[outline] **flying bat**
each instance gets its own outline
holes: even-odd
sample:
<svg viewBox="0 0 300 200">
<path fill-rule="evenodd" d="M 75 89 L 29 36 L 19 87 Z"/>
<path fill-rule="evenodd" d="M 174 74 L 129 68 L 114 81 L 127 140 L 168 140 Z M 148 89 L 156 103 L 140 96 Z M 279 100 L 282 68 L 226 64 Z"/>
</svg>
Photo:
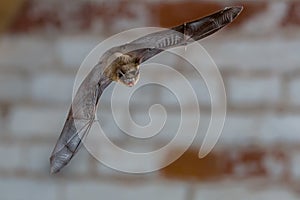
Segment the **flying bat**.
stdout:
<svg viewBox="0 0 300 200">
<path fill-rule="evenodd" d="M 232 22 L 242 11 L 243 7 L 236 6 L 234 7 L 227 7 L 217 12 L 203 18 L 199 19 L 165 30 L 152 33 L 139 38 L 129 43 L 119 46 L 113 47 L 107 51 L 101 56 L 100 60 L 83 81 L 76 93 L 71 106 L 65 123 L 60 136 L 50 157 L 51 173 L 57 173 L 66 165 L 67 165 L 80 148 L 83 140 L 88 133 L 95 119 L 95 115 L 100 96 L 108 85 L 114 81 L 124 84 L 131 87 L 135 85 L 140 77 L 139 68 L 142 63 L 163 51 L 173 47 L 184 46 L 204 38 L 216 32 Z"/>
</svg>

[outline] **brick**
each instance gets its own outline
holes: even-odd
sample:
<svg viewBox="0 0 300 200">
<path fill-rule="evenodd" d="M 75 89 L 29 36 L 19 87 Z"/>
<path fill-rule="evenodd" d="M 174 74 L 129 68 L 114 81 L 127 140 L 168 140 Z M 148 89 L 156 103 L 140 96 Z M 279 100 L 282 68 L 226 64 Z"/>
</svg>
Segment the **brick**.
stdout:
<svg viewBox="0 0 300 200">
<path fill-rule="evenodd" d="M 64 25 L 70 28 L 76 24 L 76 28 L 80 26 L 80 22 L 71 21 L 68 25 L 66 22 L 70 17 L 68 16 L 72 13 L 74 14 L 78 9 L 78 2 L 71 4 L 69 4 L 69 9 L 66 9 L 66 4 L 64 3 L 59 4 L 55 1 L 51 2 L 51 3 L 43 1 L 36 1 L 26 1 L 11 27 L 11 32 L 26 32 L 47 29 L 53 33 Z M 61 20 L 65 18 L 65 21 Z M 61 15 L 58 14 L 61 13 Z"/>
<path fill-rule="evenodd" d="M 35 74 L 32 79 L 31 84 L 31 93 L 32 99 L 38 101 L 42 102 L 57 103 L 61 102 L 70 104 L 72 99 L 73 86 L 74 82 L 75 76 L 65 75 L 66 74 L 50 73 L 47 73 L 43 74 Z"/>
<path fill-rule="evenodd" d="M 2 199 L 8 199 L 21 200 L 26 199 L 37 200 L 43 197 L 43 199 L 48 200 L 55 200 L 57 199 L 58 189 L 58 185 L 51 181 L 46 181 L 33 179 L 15 178 L 12 177 L 6 178 L 1 177 L 0 182 L 0 186 L 1 190 L 0 197 Z"/>
<path fill-rule="evenodd" d="M 67 200 L 76 199 L 83 199 L 87 197 L 92 200 L 93 199 L 98 199 L 102 196 L 109 199 L 122 199 L 126 200 L 133 199 L 162 199 L 166 200 L 170 199 L 175 200 L 183 200 L 185 197 L 186 189 L 185 184 L 181 183 L 162 182 L 152 183 L 142 183 L 138 182 L 134 183 L 119 182 L 114 183 L 106 182 L 85 182 L 81 181 L 68 184 L 66 190 L 66 194 Z"/>
<path fill-rule="evenodd" d="M 298 10 L 300 5 L 299 2 L 290 2 L 288 3 L 287 4 L 287 12 L 286 10 L 285 15 L 282 19 L 281 24 L 284 26 L 291 26 L 291 25 L 295 26 L 299 26 L 300 22 L 300 16 Z"/>
<path fill-rule="evenodd" d="M 197 98 L 196 100 L 199 104 L 200 105 L 207 106 L 211 106 L 211 97 L 209 93 L 208 88 L 204 80 L 198 75 L 193 75 L 187 74 L 186 77 L 189 82 L 191 86 L 191 90 L 194 91 L 195 94 Z M 175 95 L 181 95 L 184 101 L 183 100 L 184 105 L 189 105 L 190 103 L 190 99 L 186 93 L 186 89 L 185 88 L 186 86 L 187 85 L 170 77 L 167 79 L 169 79 L 171 83 L 169 84 L 175 85 L 176 83 L 176 86 L 181 92 Z M 174 94 L 172 94 L 172 91 L 168 91 L 166 87 L 166 89 L 162 88 L 161 90 L 161 94 L 162 102 L 168 104 L 178 104 L 178 100 Z M 216 84 L 211 86 L 216 94 L 216 96 L 220 95 L 219 88 L 220 87 Z"/>
<path fill-rule="evenodd" d="M 132 173 L 143 173 L 155 171 L 161 166 L 161 162 L 165 156 L 164 153 L 148 156 L 147 154 L 145 155 L 136 156 L 134 153 L 145 153 L 149 152 L 149 149 L 154 149 L 149 145 L 145 145 L 135 144 L 138 142 L 130 142 L 132 143 L 127 142 L 122 144 L 115 143 L 113 144 L 121 149 L 125 149 L 122 151 L 115 150 L 117 149 L 110 144 L 98 142 L 96 144 L 94 139 L 93 143 L 88 142 L 89 146 L 92 145 L 98 145 L 95 147 L 93 147 L 93 154 L 97 156 L 95 159 L 99 159 L 100 162 L 113 169 L 118 171 Z M 101 174 L 106 174 L 109 172 L 104 168 L 100 166 L 96 170 Z M 148 150 L 144 151 L 148 146 Z"/>
<path fill-rule="evenodd" d="M 79 69 L 79 68 L 81 64 L 92 49 L 102 41 L 101 38 L 92 37 L 90 36 L 79 35 L 77 36 L 69 36 L 61 37 L 57 40 L 56 45 L 56 50 L 59 58 L 64 67 L 69 67 L 75 69 Z M 96 62 L 92 65 L 96 64 L 100 57 L 100 56 L 95 60 Z"/>
<path fill-rule="evenodd" d="M 300 116 L 296 115 L 272 115 L 270 114 L 265 116 L 262 120 L 262 124 L 259 130 L 258 135 L 260 139 L 260 141 L 269 144 L 280 141 L 281 142 L 286 142 L 293 143 L 298 141 L 300 140 L 298 132 L 300 131 L 298 123 L 299 125 Z"/>
<path fill-rule="evenodd" d="M 172 140 L 172 144 L 174 147 L 190 145 L 193 140 L 195 145 L 199 145 L 202 141 L 207 129 L 210 117 L 206 112 L 200 113 L 199 123 L 196 118 L 197 112 L 192 109 L 186 108 L 181 108 L 182 110 L 180 110 L 179 106 L 175 108 L 171 107 L 164 107 L 166 112 L 166 116 L 161 112 L 155 108 L 149 113 L 148 108 L 134 112 L 132 116 L 135 123 L 143 128 L 136 128 L 131 122 L 130 133 L 134 136 L 144 138 L 142 141 L 146 144 L 159 144 L 159 148 L 169 144 Z M 184 117 L 186 125 L 180 129 L 181 117 Z M 185 116 L 181 116 L 181 111 L 185 109 Z M 197 123 L 200 125 L 197 128 Z"/>
<path fill-rule="evenodd" d="M 238 113 L 227 113 L 226 118 L 225 124 L 220 138 L 218 144 L 223 145 L 247 145 L 252 143 L 258 140 L 257 136 L 258 128 L 258 124 L 260 124 L 260 117 L 254 114 Z"/>
<path fill-rule="evenodd" d="M 92 167 L 94 167 L 95 168 L 97 173 L 102 177 L 108 177 L 112 178 L 112 177 L 116 178 L 127 179 L 133 179 L 133 181 L 136 177 L 136 174 L 127 173 L 121 172 L 103 164 L 100 162 L 96 161 L 96 163 L 94 163 Z M 142 179 L 147 179 L 152 180 L 157 178 L 158 179 L 160 174 L 158 173 L 160 172 L 154 171 L 156 172 L 151 172 L 137 175 Z"/>
<path fill-rule="evenodd" d="M 193 102 L 199 102 L 205 105 L 209 104 L 210 100 L 209 94 L 208 94 L 206 86 L 201 78 L 197 75 L 199 77 L 193 76 L 189 76 L 177 70 L 176 72 L 172 72 L 168 70 L 160 71 L 160 76 L 156 78 L 157 83 L 161 83 L 164 87 L 162 87 L 160 92 L 161 98 L 161 102 L 167 105 L 180 105 L 177 103 L 181 103 L 181 105 L 191 107 Z M 182 74 L 177 76 L 177 73 Z M 186 75 L 186 77 L 180 77 Z M 195 98 L 193 98 L 195 94 Z M 203 99 L 202 96 L 200 96 L 203 95 Z"/>
<path fill-rule="evenodd" d="M 149 115 L 149 111 L 150 107 L 155 104 L 144 103 L 146 105 L 140 104 L 136 105 L 133 103 L 131 104 L 132 110 L 130 110 L 130 116 L 127 116 L 121 108 L 115 108 L 117 112 L 124 114 L 117 114 L 118 119 L 114 119 L 111 112 L 106 110 L 111 104 L 104 102 L 100 103 L 100 107 L 98 110 L 98 118 L 103 129 L 108 137 L 113 140 L 123 140 L 126 138 L 131 138 L 126 135 L 126 133 L 122 132 L 123 126 L 127 130 L 129 135 L 138 137 L 145 138 L 145 142 L 147 142 L 151 144 L 164 143 L 171 141 L 176 135 L 181 117 L 179 107 L 169 107 L 166 105 L 162 104 L 167 113 L 166 119 L 167 121 L 163 124 L 160 122 L 165 119 L 162 115 L 161 111 L 157 110 L 157 108 L 151 110 L 151 114 L 152 120 L 156 123 L 149 127 L 144 127 L 150 125 L 151 120 Z M 198 134 L 202 138 L 207 128 L 209 120 L 209 116 L 204 112 L 200 114 L 200 123 L 199 127 Z M 184 118 L 188 121 L 193 121 L 195 112 L 190 108 L 185 108 L 188 115 Z M 184 130 L 185 135 L 187 139 L 191 137 L 188 133 L 192 133 L 195 131 L 190 129 L 188 126 L 188 130 Z M 179 145 L 185 141 L 182 137 L 176 144 Z M 121 124 L 121 128 L 116 124 L 116 120 Z M 135 123 L 142 128 L 136 128 L 134 123 Z M 127 109 L 126 105 L 124 105 L 125 109 Z M 129 119 L 132 118 L 133 122 Z M 155 102 L 156 104 L 161 102 Z M 117 106 L 122 106 L 120 104 Z"/>
<path fill-rule="evenodd" d="M 36 174 L 49 174 L 49 159 L 52 149 L 53 148 L 55 144 L 53 143 L 52 145 L 44 144 L 42 145 L 38 144 L 26 145 L 23 149 L 23 158 L 22 168 L 27 171 L 32 172 Z"/>
<path fill-rule="evenodd" d="M 19 35 L 18 37 L 8 36 L 3 38 L 0 43 L 0 65 L 7 68 L 14 67 L 20 69 L 35 70 L 39 69 L 43 69 L 50 66 L 55 66 L 56 59 L 55 54 L 55 49 L 53 43 L 48 38 L 48 40 L 41 37 L 35 37 L 31 36 Z"/>
<path fill-rule="evenodd" d="M 21 6 L 22 5 L 22 1 L 18 0 L 14 0 L 16 1 L 2 2 L 1 1 L 0 10 L 1 15 L 0 26 L 0 31 L 3 32 L 10 24 L 13 20 L 14 17 Z"/>
<path fill-rule="evenodd" d="M 100 104 L 97 111 L 97 118 L 105 135 L 111 140 L 116 141 L 123 140 L 125 135 L 124 136 L 125 133 L 120 129 L 113 116 L 112 111 L 110 108 L 110 103 L 106 102 L 100 102 Z M 128 126 L 130 123 L 129 119 L 125 115 L 120 108 L 116 108 L 116 114 L 118 118 L 118 122 L 124 127 L 124 126 L 128 128 Z"/>
<path fill-rule="evenodd" d="M 120 9 L 119 7 L 119 11 L 121 11 L 121 14 L 120 12 L 116 15 L 112 18 L 110 13 L 110 16 L 105 16 L 107 17 L 109 21 L 113 21 L 113 23 L 111 23 L 111 28 L 110 26 L 111 32 L 116 33 L 134 28 L 143 27 L 149 25 L 152 18 L 151 12 L 148 8 L 148 7 L 147 3 L 143 2 L 128 3 L 128 1 L 125 5 L 124 2 L 120 1 L 118 6 L 123 7 Z M 104 22 L 107 27 L 107 22 Z M 110 7 L 111 11 L 114 9 Z"/>
<path fill-rule="evenodd" d="M 2 130 L 2 132 L 6 132 L 7 131 L 6 128 L 6 120 L 2 113 L 1 114 L 1 109 L 0 111 L 1 115 L 0 116 L 0 130 Z M 1 134 L 0 138 L 2 136 Z"/>
<path fill-rule="evenodd" d="M 266 177 L 268 174 L 270 169 L 266 168 L 265 161 L 266 157 L 267 159 L 267 151 L 266 153 L 264 149 L 258 147 L 254 148 L 247 147 L 242 150 L 239 151 L 242 151 L 238 153 L 235 158 L 230 158 L 232 159 L 227 161 L 229 166 L 231 161 L 233 165 L 233 169 L 232 171 L 235 176 L 244 178 L 254 176 Z M 227 154 L 226 152 L 223 156 Z"/>
<path fill-rule="evenodd" d="M 146 109 L 143 111 L 139 111 L 134 113 L 133 115 L 133 119 L 136 124 L 143 127 L 142 129 L 138 128 L 136 128 L 132 123 L 131 130 L 131 134 L 138 137 L 141 136 L 142 138 L 146 137 L 149 143 L 153 142 L 154 144 L 158 142 L 167 142 L 171 141 L 171 139 L 175 137 L 177 132 L 180 121 L 180 114 L 177 115 L 173 113 L 167 113 L 166 117 L 162 113 L 155 109 L 151 111 L 151 117 L 150 119 L 150 114 L 148 110 Z M 165 120 L 166 120 L 165 123 L 161 123 Z M 154 136 L 153 138 L 150 136 Z M 166 112 L 168 112 L 167 109 Z M 149 126 L 151 127 L 146 127 Z"/>
<path fill-rule="evenodd" d="M 276 198 L 283 199 L 292 199 L 290 200 L 298 199 L 298 195 L 292 191 L 289 187 L 282 185 L 269 186 L 265 183 L 254 179 L 250 181 L 226 181 L 218 182 L 207 184 L 199 184 L 196 189 L 195 199 L 214 199 L 235 200 L 239 199 L 244 198 L 251 200 L 262 199 L 267 200 L 278 199 Z"/>
<path fill-rule="evenodd" d="M 299 91 L 300 85 L 300 79 L 295 79 L 291 81 L 288 85 L 288 89 L 289 95 L 288 100 L 291 105 L 294 105 L 299 106 L 300 104 L 300 95 Z"/>
<path fill-rule="evenodd" d="M 270 179 L 275 180 L 282 180 L 285 174 L 285 169 L 286 171 L 288 167 L 287 167 L 284 159 L 282 159 L 278 156 L 270 155 L 266 155 L 263 162 L 264 167 L 266 170 Z"/>
<path fill-rule="evenodd" d="M 64 1 L 63 3 L 59 1 L 53 1 L 51 2 L 31 0 L 26 2 L 23 7 L 23 8 L 15 20 L 11 27 L 11 32 L 27 32 L 42 31 L 50 33 L 56 33 L 67 32 L 76 33 L 84 31 L 89 32 L 93 27 L 94 23 L 102 23 L 105 29 L 98 30 L 98 33 L 112 31 L 126 29 L 135 27 L 139 24 L 144 25 L 152 15 L 148 15 L 149 9 L 146 8 L 147 4 L 143 3 L 135 2 L 134 3 L 122 1 L 107 2 L 103 1 Z"/>
<path fill-rule="evenodd" d="M 21 165 L 22 165 L 21 152 L 21 148 L 20 148 L 16 145 L 5 144 L 1 143 L 0 146 L 0 160 L 2 161 L 0 164 L 0 170 L 4 170 L 6 171 L 11 170 L 15 170 L 20 169 Z"/>
<path fill-rule="evenodd" d="M 223 167 L 222 165 L 222 161 L 218 154 L 212 153 L 209 154 L 205 157 L 201 159 L 198 157 L 198 153 L 197 149 L 189 149 L 179 158 L 174 162 L 161 170 L 162 175 L 168 178 L 175 179 L 191 180 L 191 179 L 203 181 L 219 178 L 223 175 L 222 169 Z M 175 149 L 164 159 L 168 160 L 170 156 L 177 152 L 175 151 L 180 151 L 180 149 Z"/>
<path fill-rule="evenodd" d="M 297 39 L 297 35 L 294 40 L 290 40 L 283 38 L 276 38 L 275 36 L 271 36 L 267 38 L 263 38 L 239 39 L 234 36 L 230 38 L 222 40 L 220 38 L 212 39 L 208 39 L 200 43 L 204 45 L 204 46 L 212 58 L 220 69 L 241 69 L 250 71 L 255 70 L 269 70 L 281 72 L 285 72 L 293 69 L 297 69 L 299 65 L 300 59 L 297 53 L 300 47 L 299 42 Z M 277 56 L 279 55 L 285 55 L 283 56 Z"/>
<path fill-rule="evenodd" d="M 278 103 L 280 92 L 280 80 L 276 77 L 253 78 L 239 77 L 231 77 L 228 81 L 228 87 L 227 91 L 228 93 L 229 103 L 233 106 L 241 106 L 262 105 L 266 104 L 269 105 Z"/>
<path fill-rule="evenodd" d="M 197 96 L 198 100 L 198 101 L 200 105 L 211 106 L 211 97 L 206 84 L 204 80 L 201 78 L 198 79 L 196 78 L 192 79 L 191 80 L 191 84 Z M 214 92 L 217 92 L 217 96 L 219 95 L 218 91 L 218 87 L 219 86 L 215 85 L 211 87 L 215 89 Z"/>
<path fill-rule="evenodd" d="M 291 167 L 290 171 L 291 175 L 291 179 L 298 182 L 300 179 L 300 172 L 299 167 L 300 159 L 299 152 L 297 151 L 292 151 L 288 154 L 290 155 L 291 163 L 290 162 Z"/>
<path fill-rule="evenodd" d="M 179 2 L 175 3 L 165 2 L 166 3 L 162 3 L 155 5 L 157 6 L 153 8 L 155 14 L 159 16 L 160 25 L 164 27 L 171 27 L 193 19 L 201 17 L 206 15 L 221 8 L 220 4 L 215 3 L 191 2 Z"/>
<path fill-rule="evenodd" d="M 273 32 L 271 31 L 278 31 L 279 28 L 281 24 L 283 18 L 285 17 L 289 3 L 285 2 L 269 2 L 266 7 L 264 11 L 264 12 L 259 13 L 246 21 L 245 22 L 242 27 L 243 31 L 247 32 L 247 34 L 260 35 L 269 34 Z M 247 7 L 242 11 L 247 11 Z"/>
<path fill-rule="evenodd" d="M 10 74 L 1 73 L 0 76 L 0 93 L 1 91 L 0 101 L 9 102 L 14 102 L 27 99 L 28 98 L 29 80 L 27 80 L 25 76 L 10 73 Z"/>
<path fill-rule="evenodd" d="M 196 179 L 203 182 L 210 180 L 224 180 L 225 177 L 231 177 L 245 180 L 249 180 L 253 177 L 258 177 L 263 178 L 268 181 L 276 181 L 286 179 L 290 169 L 289 160 L 290 156 L 285 151 L 278 149 L 278 145 L 270 146 L 256 145 L 253 142 L 243 146 L 239 144 L 223 146 L 217 145 L 212 152 L 209 153 L 206 157 L 199 159 L 198 152 L 198 148 L 190 148 L 179 158 L 168 166 L 160 170 L 161 174 L 165 177 L 171 179 L 190 180 L 194 180 Z M 167 161 L 176 153 L 182 150 L 179 148 L 175 148 L 163 159 Z"/>
<path fill-rule="evenodd" d="M 67 109 L 62 110 L 57 108 L 45 108 L 23 107 L 14 107 L 11 112 L 9 119 L 9 128 L 13 136 L 21 138 L 42 137 L 40 138 L 58 137 L 60 133 L 66 118 L 67 113 Z"/>
</svg>

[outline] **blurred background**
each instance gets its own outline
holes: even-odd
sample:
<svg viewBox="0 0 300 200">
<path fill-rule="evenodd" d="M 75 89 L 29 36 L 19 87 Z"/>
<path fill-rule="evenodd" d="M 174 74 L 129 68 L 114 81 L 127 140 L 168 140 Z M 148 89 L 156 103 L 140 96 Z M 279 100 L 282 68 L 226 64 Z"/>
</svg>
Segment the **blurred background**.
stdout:
<svg viewBox="0 0 300 200">
<path fill-rule="evenodd" d="M 283 199 L 292 200 L 300 198 L 300 90 L 300 2 L 291 0 L 281 1 L 198 1 L 194 0 L 156 1 L 147 0 L 141 1 L 67 0 L 63 1 L 29 0 L 1 0 L 0 5 L 0 182 L 0 199 L 6 200 L 37 199 L 51 200 L 72 199 L 169 199 L 174 200 L 221 199 L 225 200 L 244 199 Z M 71 100 L 72 90 L 77 70 L 85 57 L 96 45 L 111 35 L 133 28 L 149 26 L 170 27 L 201 17 L 227 6 L 244 5 L 244 10 L 236 21 L 229 26 L 201 42 L 219 68 L 224 80 L 227 96 L 227 117 L 222 135 L 213 151 L 202 160 L 197 157 L 201 141 L 201 135 L 207 127 L 210 116 L 210 99 L 205 85 L 183 62 L 169 56 L 159 56 L 155 59 L 179 70 L 191 81 L 199 98 L 202 118 L 198 135 L 193 146 L 173 164 L 157 172 L 139 175 L 125 174 L 108 168 L 98 162 L 83 148 L 67 167 L 61 173 L 54 175 L 49 175 L 49 158 L 64 123 Z M 104 128 L 110 132 L 109 139 L 125 148 L 138 151 L 161 146 L 174 137 L 172 133 L 178 119 L 177 103 L 172 94 L 162 88 L 153 86 L 138 90 L 131 104 L 133 117 L 139 124 L 145 124 L 149 120 L 147 108 L 154 103 L 166 105 L 171 120 L 161 134 L 149 142 L 139 142 L 123 134 L 112 121 L 109 103 L 110 88 L 105 92 L 99 117 Z M 142 165 L 124 158 L 104 149 L 105 155 L 138 169 Z M 168 154 L 146 162 L 147 166 L 168 159 Z M 172 81 L 172 77 L 162 74 L 157 76 L 168 77 Z M 175 146 L 170 155 L 178 150 Z M 124 119 L 125 124 L 130 121 Z"/>
</svg>

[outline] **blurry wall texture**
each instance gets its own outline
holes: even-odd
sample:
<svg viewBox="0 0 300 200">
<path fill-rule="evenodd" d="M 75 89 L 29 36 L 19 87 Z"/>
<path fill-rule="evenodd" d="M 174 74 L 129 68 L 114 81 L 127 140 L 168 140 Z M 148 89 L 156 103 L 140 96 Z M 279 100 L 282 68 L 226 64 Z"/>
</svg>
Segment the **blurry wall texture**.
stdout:
<svg viewBox="0 0 300 200">
<path fill-rule="evenodd" d="M 37 0 L 17 1 L 1 1 L 0 76 L 0 199 L 6 200 L 27 199 L 59 200 L 64 199 L 165 199 L 180 200 L 213 199 L 233 200 L 238 199 L 300 199 L 300 194 L 300 91 L 300 3 L 296 1 L 187 1 L 182 0 L 170 1 L 127 1 L 79 0 L 53 1 Z M 197 158 L 199 140 L 177 161 L 159 172 L 142 175 L 123 174 L 105 167 L 99 163 L 83 149 L 59 175 L 49 175 L 49 156 L 60 133 L 71 101 L 72 89 L 77 69 L 89 51 L 100 42 L 109 36 L 128 29 L 147 26 L 169 27 L 200 17 L 227 6 L 243 4 L 244 10 L 237 20 L 227 28 L 201 42 L 218 66 L 222 74 L 226 88 L 228 104 L 227 120 L 221 137 L 213 151 L 203 159 Z M 110 138 L 125 147 L 142 151 L 145 146 L 149 148 L 169 140 L 174 136 L 170 133 L 162 134 L 148 144 L 141 144 L 125 136 L 115 126 L 109 117 L 111 111 L 103 106 L 101 113 L 104 127 L 111 132 Z M 147 122 L 148 112 L 143 106 L 148 98 L 147 105 L 163 102 L 169 105 L 174 105 L 174 99 L 154 87 L 146 88 L 146 93 L 140 90 L 135 99 L 136 107 L 133 118 L 142 123 Z M 201 115 L 204 121 L 208 121 L 210 114 L 210 101 L 204 85 L 194 77 L 194 82 L 198 92 Z M 161 56 L 158 58 L 188 75 L 190 70 L 174 59 Z M 120 163 L 126 163 L 137 169 L 141 164 L 118 158 Z M 199 133 L 207 127 L 207 122 L 201 122 Z M 111 152 L 106 152 L 107 156 L 118 156 Z M 146 162 L 150 165 L 159 160 Z M 108 105 L 105 99 L 101 103 Z"/>
</svg>

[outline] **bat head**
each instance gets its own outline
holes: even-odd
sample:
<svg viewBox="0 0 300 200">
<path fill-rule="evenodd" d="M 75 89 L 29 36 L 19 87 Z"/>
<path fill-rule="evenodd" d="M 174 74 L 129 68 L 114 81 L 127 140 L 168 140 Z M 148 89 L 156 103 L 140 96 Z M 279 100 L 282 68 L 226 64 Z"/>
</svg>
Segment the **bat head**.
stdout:
<svg viewBox="0 0 300 200">
<path fill-rule="evenodd" d="M 137 63 L 131 63 L 124 65 L 121 67 L 116 71 L 119 82 L 120 82 L 126 85 L 127 86 L 131 87 L 135 85 L 139 79 L 140 74 L 139 73 L 139 65 L 138 67 Z"/>
</svg>

